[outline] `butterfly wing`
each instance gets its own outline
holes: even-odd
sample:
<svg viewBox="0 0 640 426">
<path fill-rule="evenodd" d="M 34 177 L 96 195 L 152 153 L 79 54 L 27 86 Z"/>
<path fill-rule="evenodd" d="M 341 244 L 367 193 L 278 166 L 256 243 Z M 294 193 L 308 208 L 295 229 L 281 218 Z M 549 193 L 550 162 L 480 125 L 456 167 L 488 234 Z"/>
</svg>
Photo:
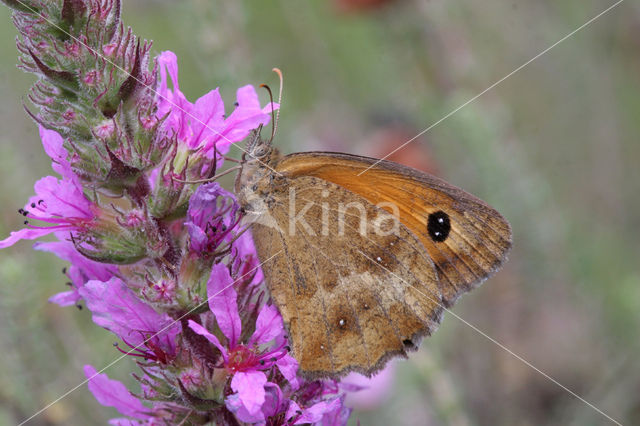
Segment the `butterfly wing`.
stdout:
<svg viewBox="0 0 640 426">
<path fill-rule="evenodd" d="M 279 308 L 289 333 L 294 357 L 299 361 L 301 374 L 311 378 L 343 376 L 352 370 L 370 375 L 382 368 L 388 359 L 394 356 L 406 356 L 406 350 L 415 350 L 421 337 L 433 333 L 441 319 L 442 301 L 434 266 L 418 238 L 384 209 L 378 208 L 362 197 L 338 185 L 316 177 L 299 175 L 291 178 L 272 176 L 259 182 L 252 190 L 253 197 L 246 196 L 248 213 L 256 213 L 252 231 L 271 295 Z M 394 221 L 398 226 L 392 234 L 380 235 L 372 227 L 378 224 L 377 220 Z"/>
<path fill-rule="evenodd" d="M 509 223 L 494 209 L 472 195 L 440 179 L 423 172 L 391 162 L 347 154 L 322 152 L 289 154 L 278 163 L 278 171 L 291 178 L 302 176 L 313 176 L 336 184 L 363 197 L 373 204 L 386 203 L 385 209 L 391 212 L 396 205 L 399 219 L 420 241 L 435 265 L 444 302 L 450 307 L 459 296 L 477 286 L 496 271 L 505 260 L 511 245 L 511 229 Z M 375 163 L 371 169 L 364 171 Z"/>
</svg>

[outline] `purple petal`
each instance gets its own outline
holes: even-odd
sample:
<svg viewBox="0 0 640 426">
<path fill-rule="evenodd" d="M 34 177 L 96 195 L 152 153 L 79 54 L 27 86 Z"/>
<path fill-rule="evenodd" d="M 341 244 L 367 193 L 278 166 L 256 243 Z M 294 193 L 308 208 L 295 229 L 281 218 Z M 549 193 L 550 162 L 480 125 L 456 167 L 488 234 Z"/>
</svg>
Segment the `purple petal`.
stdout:
<svg viewBox="0 0 640 426">
<path fill-rule="evenodd" d="M 40 137 L 42 141 L 44 149 L 47 154 L 52 160 L 57 161 L 61 159 L 65 160 L 68 154 L 63 145 L 63 139 L 56 131 L 47 129 L 41 125 L 39 125 L 39 131 Z"/>
<path fill-rule="evenodd" d="M 189 221 L 184 223 L 187 229 L 189 236 L 189 247 L 191 251 L 198 253 L 202 253 L 207 247 L 208 237 L 203 228 L 194 223 Z"/>
<path fill-rule="evenodd" d="M 234 195 L 221 187 L 217 182 L 201 185 L 190 198 L 187 214 L 188 221 L 184 222 L 190 237 L 190 250 L 197 253 L 207 252 L 212 254 L 222 243 L 230 243 L 234 237 L 234 228 L 239 220 L 239 205 Z"/>
<path fill-rule="evenodd" d="M 253 86 L 248 85 L 238 89 L 237 94 L 238 105 L 235 109 L 224 122 L 224 126 L 219 129 L 220 133 L 216 137 L 204 144 L 205 150 L 211 150 L 215 144 L 219 152 L 226 153 L 231 143 L 239 141 L 247 137 L 249 133 L 260 125 L 267 125 L 271 117 L 271 107 L 266 112 L 260 107 L 259 98 Z"/>
<path fill-rule="evenodd" d="M 189 143 L 189 147 L 194 148 L 204 144 L 208 141 L 220 136 L 222 127 L 225 120 L 225 113 L 224 104 L 218 89 L 211 91 L 197 100 L 194 107 L 194 112 L 195 118 L 191 118 L 191 126 L 193 135 Z"/>
<path fill-rule="evenodd" d="M 271 102 L 262 108 L 262 112 L 271 116 L 272 112 L 273 112 L 277 111 L 280 107 L 279 103 Z"/>
<path fill-rule="evenodd" d="M 63 145 L 63 139 L 56 131 L 47 129 L 40 125 L 39 130 L 44 149 L 48 156 L 53 160 L 52 167 L 58 174 L 69 179 L 75 179 L 76 177 L 72 170 L 71 166 L 67 159 L 69 154 Z"/>
<path fill-rule="evenodd" d="M 9 236 L 5 239 L 0 242 L 0 249 L 12 246 L 14 244 L 18 241 L 25 239 L 28 240 L 32 240 L 51 233 L 57 229 L 47 228 L 33 229 L 29 228 L 25 228 L 20 230 L 11 232 Z"/>
<path fill-rule="evenodd" d="M 348 375 L 341 381 L 340 386 L 341 389 L 348 391 L 346 398 L 346 405 L 358 409 L 370 410 L 380 406 L 390 395 L 392 390 L 395 373 L 395 363 L 389 363 L 387 367 L 373 377 L 369 378 L 357 373 L 352 373 Z"/>
<path fill-rule="evenodd" d="M 34 244 L 35 250 L 51 252 L 60 258 L 69 262 L 75 267 L 79 268 L 83 275 L 90 279 L 94 279 L 102 281 L 106 281 L 117 273 L 117 268 L 112 265 L 93 261 L 78 252 L 73 243 L 66 241 L 55 241 L 53 242 L 38 242 Z"/>
<path fill-rule="evenodd" d="M 114 418 L 116 419 L 111 419 L 108 421 L 109 425 L 114 426 L 138 426 L 142 424 L 141 422 L 125 418 Z"/>
<path fill-rule="evenodd" d="M 265 387 L 265 401 L 262 407 L 262 411 L 264 414 L 265 418 L 271 417 L 277 415 L 280 411 L 284 409 L 283 404 L 287 401 L 284 397 L 282 392 L 278 385 L 270 382 L 267 382 L 264 387 Z"/>
<path fill-rule="evenodd" d="M 164 126 L 166 130 L 175 132 L 181 142 L 192 148 L 201 148 L 207 156 L 213 157 L 214 149 L 223 154 L 227 152 L 231 143 L 244 139 L 250 132 L 261 124 L 268 124 L 272 110 L 279 107 L 275 104 L 270 104 L 261 109 L 257 94 L 253 86 L 248 85 L 240 88 L 237 92 L 238 106 L 226 120 L 224 116 L 224 105 L 217 88 L 198 99 L 195 104 L 190 104 L 179 89 L 177 59 L 174 53 L 166 51 L 157 58 L 160 72 L 160 77 L 158 86 L 160 97 L 157 115 L 162 118 L 168 113 Z M 173 82 L 173 91 L 168 88 L 168 77 Z"/>
<path fill-rule="evenodd" d="M 259 126 L 268 124 L 271 118 L 270 114 L 263 112 L 261 108 L 246 108 L 240 105 L 231 113 L 225 122 L 225 127 L 222 133 L 224 137 L 219 138 L 220 141 L 217 147 L 223 146 L 228 147 L 231 142 L 236 142 L 242 140 L 248 136 L 251 131 Z"/>
<path fill-rule="evenodd" d="M 178 89 L 168 98 L 171 102 L 167 102 L 166 110 L 171 112 L 166 122 L 170 130 L 174 131 L 181 142 L 188 142 L 191 136 L 191 130 L 189 124 L 192 115 L 194 107 Z M 159 111 L 161 110 L 159 106 Z"/>
<path fill-rule="evenodd" d="M 59 180 L 52 176 L 47 176 L 35 182 L 34 189 L 36 195 L 30 198 L 29 202 L 25 205 L 25 209 L 37 218 L 82 218 L 89 219 L 94 217 L 92 203 L 83 195 L 82 188 L 78 182 L 74 180 L 65 179 Z M 30 207 L 33 204 L 37 205 L 35 209 Z"/>
<path fill-rule="evenodd" d="M 151 417 L 145 413 L 149 410 L 138 399 L 133 396 L 121 382 L 109 379 L 106 374 L 98 374 L 95 368 L 90 365 L 84 365 L 84 373 L 88 380 L 88 387 L 98 402 L 104 406 L 108 406 L 115 407 L 118 411 L 124 415 L 140 419 L 146 419 Z"/>
<path fill-rule="evenodd" d="M 219 327 L 222 332 L 228 339 L 230 348 L 234 348 L 238 342 L 241 334 L 241 319 L 239 315 L 237 303 L 237 293 L 233 287 L 234 281 L 230 275 L 228 268 L 225 264 L 219 263 L 213 266 L 211 274 L 207 284 L 207 293 L 210 310 L 214 313 Z"/>
<path fill-rule="evenodd" d="M 234 203 L 228 215 L 231 216 L 238 210 L 237 202 L 235 196 L 221 187 L 216 181 L 199 187 L 189 200 L 189 206 L 187 214 L 189 221 L 204 229 L 209 221 L 216 215 L 219 214 L 220 206 L 219 208 L 220 201 L 230 202 Z M 228 227 L 230 224 L 230 219 L 225 223 Z"/>
<path fill-rule="evenodd" d="M 278 311 L 274 306 L 265 304 L 260 311 L 257 318 L 255 331 L 249 342 L 249 345 L 253 344 L 257 344 L 259 345 L 267 343 L 284 333 L 283 321 Z"/>
<path fill-rule="evenodd" d="M 286 418 L 288 422 L 290 419 L 296 419 L 300 416 L 301 416 L 303 410 L 302 409 L 295 401 L 291 400 L 290 399 L 286 414 L 285 418 Z"/>
<path fill-rule="evenodd" d="M 236 93 L 237 100 L 239 107 L 250 109 L 257 109 L 261 111 L 266 114 L 271 114 L 272 110 L 274 111 L 279 109 L 279 104 L 271 102 L 261 109 L 258 95 L 255 89 L 252 85 L 247 85 L 238 89 Z"/>
<path fill-rule="evenodd" d="M 112 265 L 96 262 L 89 259 L 80 254 L 72 243 L 68 241 L 56 241 L 54 242 L 37 242 L 34 246 L 35 250 L 47 251 L 53 253 L 62 259 L 71 262 L 67 274 L 71 281 L 74 288 L 70 291 L 59 293 L 50 298 L 49 302 L 64 306 L 75 305 L 81 297 L 78 290 L 88 281 L 94 279 L 102 281 L 106 281 L 117 273 L 117 268 Z"/>
<path fill-rule="evenodd" d="M 49 300 L 49 302 L 57 304 L 61 306 L 69 306 L 77 304 L 81 297 L 79 290 L 89 279 L 87 277 L 77 266 L 72 265 L 68 268 L 67 275 L 71 281 L 71 290 L 67 292 L 63 292 L 53 296 Z"/>
<path fill-rule="evenodd" d="M 171 112 L 165 122 L 165 127 L 175 132 L 181 142 L 185 143 L 189 148 L 194 149 L 215 138 L 219 138 L 224 121 L 224 105 L 217 89 L 212 91 L 198 99 L 194 105 L 189 102 L 179 88 L 177 59 L 174 53 L 166 51 L 157 58 L 160 70 L 159 93 L 161 97 L 159 103 L 157 116 L 161 117 Z M 168 89 L 167 71 L 172 82 L 173 91 Z"/>
<path fill-rule="evenodd" d="M 238 104 L 238 107 L 246 108 L 261 109 L 259 101 L 258 95 L 255 89 L 252 85 L 246 85 L 237 89 L 236 96 Z"/>
<path fill-rule="evenodd" d="M 298 366 L 298 362 L 294 358 L 289 355 L 285 355 L 277 361 L 276 360 L 276 365 L 282 374 L 287 380 L 291 385 L 292 389 L 296 389 L 300 386 L 297 376 Z"/>
<path fill-rule="evenodd" d="M 238 277 L 243 280 L 251 276 L 253 276 L 252 284 L 258 284 L 263 280 L 264 276 L 260 266 L 260 262 L 256 252 L 255 246 L 250 232 L 246 232 L 239 236 L 233 244 L 233 246 L 236 252 L 236 259 L 234 265 L 235 270 L 238 270 Z"/>
<path fill-rule="evenodd" d="M 81 298 L 81 297 L 77 289 L 73 290 L 59 293 L 53 296 L 48 299 L 49 302 L 57 304 L 60 306 L 69 306 L 76 305 Z"/>
<path fill-rule="evenodd" d="M 288 419 L 292 417 L 296 419 L 294 425 L 309 423 L 316 423 L 322 420 L 323 416 L 326 414 L 334 412 L 342 407 L 342 403 L 339 397 L 329 401 L 321 401 L 306 409 L 300 411 L 300 407 L 295 402 L 291 401 L 286 417 Z M 303 412 L 299 415 L 297 413 L 301 411 Z"/>
<path fill-rule="evenodd" d="M 159 96 L 157 116 L 162 119 L 169 113 L 164 124 L 164 128 L 177 134 L 179 140 L 184 141 L 190 137 L 189 116 L 193 110 L 193 105 L 187 101 L 187 99 L 179 89 L 177 58 L 173 52 L 167 51 L 161 53 L 157 59 L 160 72 L 159 88 L 158 92 Z M 173 91 L 168 89 L 167 71 L 172 82 Z"/>
<path fill-rule="evenodd" d="M 250 415 L 254 415 L 259 412 L 265 400 L 265 391 L 264 387 L 267 382 L 266 375 L 260 371 L 248 371 L 244 372 L 239 372 L 234 375 L 231 381 L 231 389 L 237 393 L 238 397 Z"/>
<path fill-rule="evenodd" d="M 172 81 L 172 85 L 175 90 L 179 90 L 178 73 L 177 57 L 174 52 L 168 51 L 164 51 L 157 57 L 157 61 L 160 71 L 160 81 L 159 85 L 162 92 L 168 89 L 167 70 Z"/>
<path fill-rule="evenodd" d="M 225 364 L 228 362 L 228 352 L 226 348 L 221 344 L 217 337 L 204 328 L 203 326 L 197 323 L 190 319 L 188 322 L 190 328 L 196 333 L 204 337 L 217 347 L 220 351 L 223 357 Z"/>
<path fill-rule="evenodd" d="M 347 425 L 350 415 L 352 410 L 344 405 L 343 401 L 344 397 L 336 398 L 341 403 L 337 403 L 332 411 L 325 412 L 321 420 L 318 425 L 324 426 L 328 426 Z"/>
<path fill-rule="evenodd" d="M 246 423 L 259 423 L 264 424 L 265 416 L 263 412 L 259 411 L 254 414 L 250 414 L 246 408 L 243 404 L 238 394 L 233 394 L 228 396 L 225 400 L 225 404 L 228 410 L 234 414 L 239 421 Z"/>
<path fill-rule="evenodd" d="M 150 306 L 143 302 L 119 278 L 113 278 L 106 282 L 92 280 L 86 283 L 79 291 L 93 315 L 92 318 L 95 323 L 111 331 L 129 344 L 135 347 L 144 344 L 145 340 L 151 337 L 152 343 L 171 355 L 175 352 L 175 336 L 180 333 L 180 326 L 166 314 L 159 314 Z"/>
<path fill-rule="evenodd" d="M 157 180 L 159 174 L 162 168 L 162 165 L 161 167 L 157 167 L 151 170 L 147 175 L 147 180 L 151 188 L 152 191 L 153 189 L 154 191 Z"/>
</svg>

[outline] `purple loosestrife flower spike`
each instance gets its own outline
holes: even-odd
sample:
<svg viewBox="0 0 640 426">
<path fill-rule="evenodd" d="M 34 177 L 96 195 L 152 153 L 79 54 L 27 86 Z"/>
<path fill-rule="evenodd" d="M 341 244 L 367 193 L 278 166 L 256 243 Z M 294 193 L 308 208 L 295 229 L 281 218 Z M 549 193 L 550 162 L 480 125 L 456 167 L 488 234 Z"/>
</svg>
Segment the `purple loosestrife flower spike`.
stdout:
<svg viewBox="0 0 640 426">
<path fill-rule="evenodd" d="M 307 381 L 297 376 L 298 363 L 289 353 L 288 340 L 281 315 L 269 299 L 251 235 L 239 226 L 242 215 L 235 196 L 216 183 L 199 184 L 192 182 L 212 178 L 222 166 L 232 144 L 243 140 L 255 129 L 268 123 L 277 104 L 262 106 L 253 85 L 238 88 L 234 111 L 227 112 L 218 88 L 190 103 L 179 88 L 177 58 L 171 51 L 151 59 L 151 43 L 140 39 L 120 22 L 121 0 L 26 0 L 23 5 L 11 0 L 0 0 L 14 9 L 13 18 L 19 33 L 20 68 L 39 77 L 30 92 L 28 112 L 39 125 L 42 144 L 58 177 L 46 176 L 35 183 L 35 194 L 20 212 L 26 219 L 25 227 L 0 242 L 0 249 L 19 241 L 54 234 L 58 241 L 36 242 L 35 249 L 50 252 L 71 264 L 62 271 L 70 288 L 49 298 L 51 302 L 64 306 L 85 303 L 96 324 L 110 331 L 125 344 L 115 349 L 135 358 L 142 372 L 134 375 L 140 386 L 136 395 L 87 364 L 84 369 L 89 389 L 100 404 L 116 408 L 125 418 L 111 419 L 111 425 L 231 424 L 288 425 L 306 424 L 345 425 L 350 411 L 344 404 L 344 387 L 335 381 Z"/>
</svg>

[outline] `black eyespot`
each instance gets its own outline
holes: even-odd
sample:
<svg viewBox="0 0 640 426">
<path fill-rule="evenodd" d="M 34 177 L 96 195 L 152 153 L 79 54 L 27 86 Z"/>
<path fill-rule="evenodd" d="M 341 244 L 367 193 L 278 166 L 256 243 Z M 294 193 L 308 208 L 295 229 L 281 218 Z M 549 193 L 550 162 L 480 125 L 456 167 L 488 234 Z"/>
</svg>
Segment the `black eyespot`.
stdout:
<svg viewBox="0 0 640 426">
<path fill-rule="evenodd" d="M 437 211 L 437 212 L 430 214 L 428 218 L 427 228 L 430 238 L 436 242 L 441 242 L 445 241 L 448 237 L 451 229 L 450 219 L 448 215 L 442 211 Z"/>
</svg>

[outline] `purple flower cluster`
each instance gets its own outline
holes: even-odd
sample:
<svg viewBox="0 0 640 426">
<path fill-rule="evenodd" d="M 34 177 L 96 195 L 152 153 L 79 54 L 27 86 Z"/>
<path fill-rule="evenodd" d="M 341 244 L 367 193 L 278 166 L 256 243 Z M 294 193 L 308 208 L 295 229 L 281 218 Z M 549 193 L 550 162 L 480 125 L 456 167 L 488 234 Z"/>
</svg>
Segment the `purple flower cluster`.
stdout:
<svg viewBox="0 0 640 426">
<path fill-rule="evenodd" d="M 51 252 L 71 264 L 64 270 L 70 288 L 49 300 L 62 306 L 85 305 L 96 324 L 112 332 L 119 341 L 113 355 L 121 353 L 136 359 L 141 372 L 135 375 L 141 390 L 133 395 L 126 387 L 90 365 L 84 367 L 90 390 L 102 405 L 115 407 L 125 418 L 111 420 L 111 425 L 155 424 L 261 424 L 266 425 L 317 424 L 330 425 L 345 424 L 349 415 L 342 387 L 335 381 L 308 381 L 297 376 L 298 364 L 289 353 L 288 340 L 281 316 L 266 292 L 251 235 L 241 225 L 242 214 L 234 196 L 212 180 L 219 173 L 231 145 L 244 139 L 256 128 L 269 122 L 275 103 L 262 107 L 252 85 L 239 88 L 234 110 L 228 115 L 218 89 L 211 91 L 191 104 L 179 89 L 177 57 L 166 51 L 153 60 L 149 57 L 150 43 L 138 39 L 120 23 L 120 0 L 31 0 L 23 2 L 1 0 L 14 9 L 14 22 L 20 33 L 21 67 L 40 76 L 29 97 L 37 111 L 29 112 L 39 124 L 42 142 L 58 177 L 47 176 L 35 183 L 35 194 L 20 210 L 25 226 L 0 242 L 0 248 L 52 234 L 56 241 L 36 242 L 35 249 Z"/>
</svg>

